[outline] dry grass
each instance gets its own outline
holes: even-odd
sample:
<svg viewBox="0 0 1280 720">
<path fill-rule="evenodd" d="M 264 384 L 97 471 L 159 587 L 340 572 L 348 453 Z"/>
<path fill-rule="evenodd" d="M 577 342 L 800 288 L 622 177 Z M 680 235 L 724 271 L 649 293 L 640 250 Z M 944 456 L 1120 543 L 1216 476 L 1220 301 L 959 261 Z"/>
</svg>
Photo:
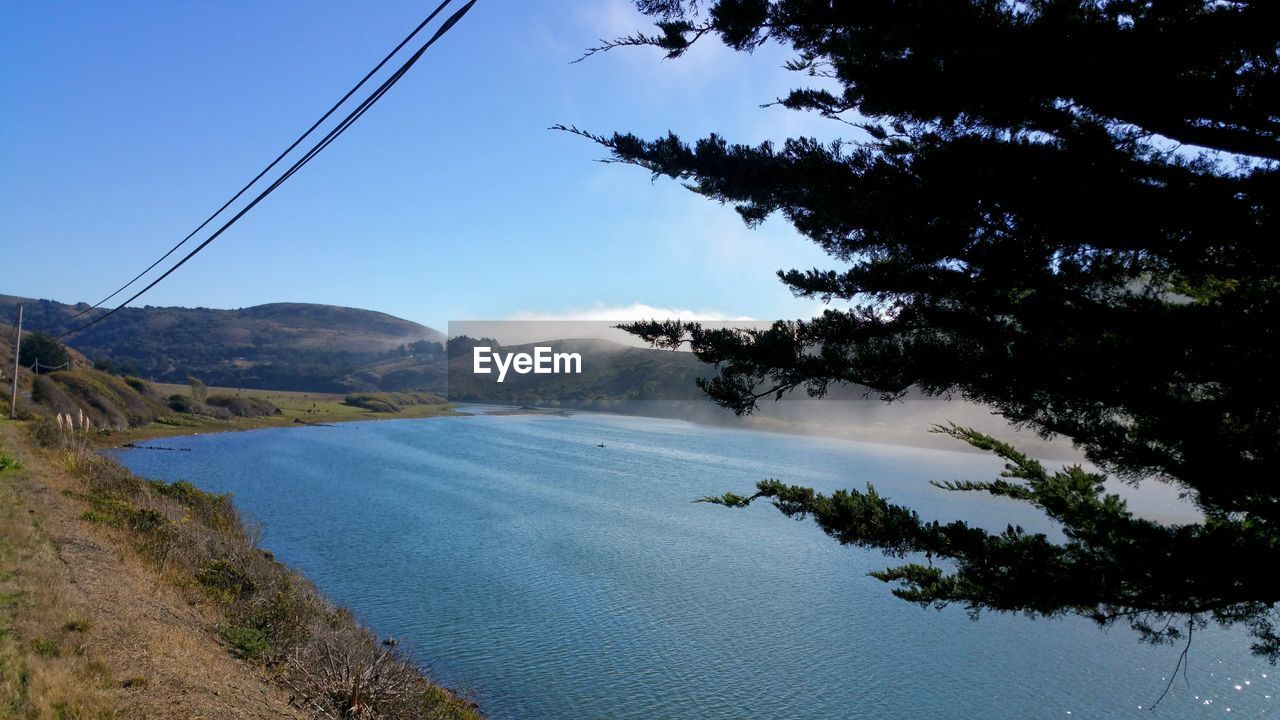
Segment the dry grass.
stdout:
<svg viewBox="0 0 1280 720">
<path fill-rule="evenodd" d="M 402 651 L 380 647 L 378 639 L 321 596 L 309 582 L 263 553 L 227 498 L 206 493 L 188 484 L 145 481 L 93 451 L 94 447 L 166 435 L 385 418 L 389 415 L 343 404 L 341 395 L 228 390 L 226 404 L 252 409 L 281 408 L 281 414 L 223 419 L 173 413 L 163 403 L 164 392 L 190 392 L 188 387 L 159 387 L 82 368 L 40 379 L 20 373 L 20 390 L 34 392 L 36 405 L 19 404 L 28 422 L 0 421 L 0 720 L 87 720 L 119 717 L 213 719 L 228 717 L 480 718 L 473 704 L 429 682 Z M 426 417 L 452 413 L 447 404 L 409 404 L 389 417 Z"/>
<path fill-rule="evenodd" d="M 479 718 L 473 704 L 430 683 L 399 649 L 382 647 L 372 633 L 358 626 L 347 612 L 332 605 L 305 579 L 256 547 L 256 535 L 244 525 L 229 497 L 205 492 L 186 482 L 166 483 L 138 478 L 113 460 L 88 452 L 64 428 L 62 438 L 52 444 L 47 457 L 76 479 L 75 486 L 65 488 L 62 494 L 83 504 L 82 519 L 102 528 L 185 597 L 188 603 L 208 608 L 213 628 L 227 651 L 273 675 L 292 689 L 294 706 L 317 718 Z M 80 616 L 61 618 L 63 628 L 80 621 Z"/>
<path fill-rule="evenodd" d="M 327 720 L 394 718 L 437 719 L 468 718 L 467 712 L 443 689 L 428 682 L 413 663 L 396 651 L 362 642 L 335 642 L 332 638 L 299 647 L 288 663 L 287 682 L 294 691 L 296 700 L 315 717 Z"/>
<path fill-rule="evenodd" d="M 173 414 L 160 398 L 144 383 L 114 376 L 87 368 L 79 368 L 73 370 L 57 372 L 32 378 L 32 397 L 38 404 L 51 410 L 55 414 L 86 415 L 96 428 L 109 429 L 122 429 L 146 424 Z"/>
<path fill-rule="evenodd" d="M 110 670 L 94 650 L 96 638 L 92 616 L 83 608 L 75 605 L 68 590 L 69 580 L 54 541 L 45 530 L 48 512 L 35 489 L 29 470 L 11 467 L 0 472 L 0 718 L 43 720 L 101 719 L 116 717 Z M 3 450 L 26 467 L 32 463 L 14 447 Z"/>
</svg>

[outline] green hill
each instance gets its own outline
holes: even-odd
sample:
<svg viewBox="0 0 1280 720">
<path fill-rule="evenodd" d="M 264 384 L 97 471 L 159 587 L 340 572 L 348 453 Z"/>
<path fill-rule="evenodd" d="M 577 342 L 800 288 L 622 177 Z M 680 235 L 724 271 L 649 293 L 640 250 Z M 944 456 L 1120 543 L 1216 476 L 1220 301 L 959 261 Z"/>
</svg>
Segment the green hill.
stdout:
<svg viewBox="0 0 1280 720">
<path fill-rule="evenodd" d="M 159 381 L 182 382 L 192 374 L 215 386 L 339 392 L 352 388 L 341 381 L 402 345 L 443 339 L 437 330 L 380 312 L 319 304 L 279 303 L 232 310 L 148 306 L 124 309 L 109 319 L 66 339 L 67 344 L 105 367 Z M 18 303 L 24 304 L 24 329 L 59 334 L 75 327 L 88 317 L 72 318 L 86 306 L 0 295 L 0 320 L 11 321 Z"/>
</svg>

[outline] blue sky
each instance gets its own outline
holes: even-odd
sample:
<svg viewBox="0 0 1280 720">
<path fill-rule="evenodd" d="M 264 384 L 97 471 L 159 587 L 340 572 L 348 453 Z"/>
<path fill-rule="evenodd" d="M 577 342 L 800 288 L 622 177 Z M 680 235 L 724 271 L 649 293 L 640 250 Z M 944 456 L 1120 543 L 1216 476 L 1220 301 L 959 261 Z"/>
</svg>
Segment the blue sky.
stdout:
<svg viewBox="0 0 1280 720">
<path fill-rule="evenodd" d="M 745 56 L 708 42 L 677 62 L 646 49 L 620 49 L 574 65 L 569 62 L 598 40 L 649 27 L 625 0 L 480 0 L 470 14 L 340 140 L 198 256 L 138 302 L 142 304 L 232 308 L 279 301 L 319 302 L 377 309 L 443 329 L 448 320 L 565 317 L 619 318 L 664 312 L 764 319 L 810 316 L 818 305 L 793 298 L 773 275 L 778 268 L 832 266 L 833 262 L 778 218 L 750 231 L 732 211 L 636 168 L 592 162 L 604 155 L 596 145 L 546 128 L 559 122 L 601 132 L 624 130 L 651 137 L 673 130 L 692 139 L 717 130 L 734 141 L 756 142 L 799 134 L 833 137 L 841 131 L 834 123 L 777 108 L 759 108 L 804 79 L 780 69 L 787 55 L 776 47 Z M 428 13 L 435 2 L 24 3 L 0 0 L 0 256 L 7 267 L 0 292 L 67 301 L 96 301 L 142 269 L 217 207 L 316 118 Z"/>
</svg>

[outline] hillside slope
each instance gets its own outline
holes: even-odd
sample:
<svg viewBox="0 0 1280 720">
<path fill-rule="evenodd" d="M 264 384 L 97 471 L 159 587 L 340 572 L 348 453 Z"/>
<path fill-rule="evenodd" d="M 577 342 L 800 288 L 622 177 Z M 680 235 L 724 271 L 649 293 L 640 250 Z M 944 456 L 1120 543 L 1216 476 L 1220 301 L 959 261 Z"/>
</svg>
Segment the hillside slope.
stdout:
<svg viewBox="0 0 1280 720">
<path fill-rule="evenodd" d="M 233 310 L 168 307 L 126 308 L 109 319 L 67 339 L 69 345 L 93 360 L 106 359 L 112 366 L 151 380 L 182 382 L 191 374 L 218 386 L 341 392 L 347 389 L 339 380 L 388 350 L 421 340 L 441 341 L 441 333 L 423 325 L 375 311 L 318 304 L 278 303 Z M 24 306 L 24 328 L 56 335 L 76 327 L 84 318 L 72 318 L 86 306 L 0 295 L 0 321 L 9 322 L 21 302 Z"/>
<path fill-rule="evenodd" d="M 0 400 L 0 718 L 223 718 L 332 717 L 478 719 L 473 704 L 430 682 L 404 654 L 379 639 L 321 596 L 309 582 L 254 545 L 257 531 L 242 522 L 228 496 L 211 495 L 184 483 L 169 484 L 137 478 L 97 448 L 153 436 L 386 417 L 425 417 L 449 412 L 436 398 L 367 395 L 339 405 L 340 397 L 295 393 L 272 393 L 287 409 L 281 410 L 260 391 L 197 393 L 197 387 L 155 386 L 138 379 L 113 376 L 88 366 L 82 355 L 72 353 L 72 368 L 37 375 L 25 367 L 19 371 L 17 420 L 9 420 L 8 393 Z M 12 380 L 12 328 L 0 325 L 0 381 Z M 340 681 L 375 665 L 386 671 L 347 690 Z M 189 409 L 179 413 L 175 398 Z"/>
<path fill-rule="evenodd" d="M 75 498 L 84 485 L 33 448 L 19 425 L 0 420 L 0 449 L 16 462 L 18 467 L 0 471 L 0 599 L 0 710 L 2 718 L 305 718 L 305 714 L 288 705 L 289 693 L 269 678 L 268 670 L 236 659 L 217 641 L 218 608 L 198 601 L 164 579 L 125 546 L 120 533 L 85 520 L 86 505 Z"/>
</svg>

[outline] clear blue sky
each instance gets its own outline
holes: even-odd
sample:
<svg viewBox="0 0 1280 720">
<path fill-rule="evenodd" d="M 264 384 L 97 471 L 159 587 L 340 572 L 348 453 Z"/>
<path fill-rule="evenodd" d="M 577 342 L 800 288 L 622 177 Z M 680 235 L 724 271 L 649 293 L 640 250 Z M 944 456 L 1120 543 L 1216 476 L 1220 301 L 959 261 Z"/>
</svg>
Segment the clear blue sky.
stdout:
<svg viewBox="0 0 1280 720">
<path fill-rule="evenodd" d="M 674 63 L 647 49 L 623 49 L 570 65 L 596 39 L 649 27 L 625 0 L 480 0 L 470 14 L 347 134 L 212 245 L 138 303 L 229 308 L 281 301 L 333 303 L 379 310 L 442 328 L 448 320 L 615 314 L 635 304 L 762 319 L 809 316 L 817 305 L 794 299 L 773 275 L 777 269 L 834 263 L 779 219 L 749 231 L 732 211 L 633 167 L 595 163 L 604 153 L 588 141 L 546 129 L 554 123 L 656 136 L 670 129 L 694 139 L 715 130 L 738 142 L 839 133 L 832 122 L 762 105 L 803 79 L 780 69 L 787 56 L 775 47 L 747 56 L 709 42 Z M 315 119 L 434 7 L 435 2 L 0 2 L 0 293 L 91 303 L 124 282 L 188 232 Z"/>
</svg>

